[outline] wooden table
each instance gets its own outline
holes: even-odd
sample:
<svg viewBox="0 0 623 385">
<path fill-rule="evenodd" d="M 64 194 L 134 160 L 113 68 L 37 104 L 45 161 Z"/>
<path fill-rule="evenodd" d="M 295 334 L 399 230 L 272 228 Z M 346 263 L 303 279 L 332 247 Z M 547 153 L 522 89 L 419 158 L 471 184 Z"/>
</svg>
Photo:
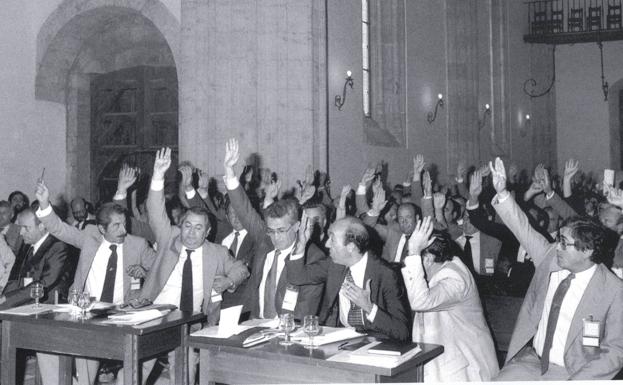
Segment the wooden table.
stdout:
<svg viewBox="0 0 623 385">
<path fill-rule="evenodd" d="M 364 365 L 327 361 L 328 358 L 338 353 L 339 342 L 321 346 L 312 350 L 298 344 L 283 346 L 278 343 L 279 339 L 274 339 L 267 343 L 248 348 L 232 347 L 209 343 L 204 337 L 190 336 L 188 342 L 190 347 L 200 349 L 200 384 L 205 385 L 217 383 L 234 384 L 269 383 L 357 383 L 402 382 L 423 382 L 423 365 L 435 357 L 443 353 L 443 345 L 419 344 L 423 351 L 399 366 L 391 369 Z M 363 338 L 352 340 L 353 344 Z"/>
<path fill-rule="evenodd" d="M 1 384 L 16 384 L 16 357 L 17 349 L 26 349 L 49 353 L 59 354 L 60 362 L 60 384 L 72 384 L 72 355 L 93 358 L 120 360 L 124 362 L 123 373 L 125 384 L 140 384 L 141 372 L 140 361 L 145 358 L 152 357 L 175 349 L 175 369 L 171 371 L 171 383 L 187 385 L 188 375 L 188 361 L 187 344 L 189 324 L 199 322 L 206 318 L 202 313 L 190 314 L 176 310 L 161 318 L 135 326 L 115 325 L 103 323 L 104 318 L 97 317 L 84 319 L 65 313 L 48 313 L 32 316 L 0 314 L 2 322 L 2 351 Z"/>
</svg>

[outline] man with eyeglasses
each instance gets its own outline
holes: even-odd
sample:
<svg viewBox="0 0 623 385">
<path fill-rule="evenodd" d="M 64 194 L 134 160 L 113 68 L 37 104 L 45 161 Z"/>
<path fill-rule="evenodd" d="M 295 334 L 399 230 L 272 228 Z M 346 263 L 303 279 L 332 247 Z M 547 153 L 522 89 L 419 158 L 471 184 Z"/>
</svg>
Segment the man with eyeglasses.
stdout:
<svg viewBox="0 0 623 385">
<path fill-rule="evenodd" d="M 529 380 L 601 380 L 612 379 L 619 371 L 623 365 L 623 283 L 601 263 L 607 256 L 605 245 L 606 233 L 601 224 L 589 218 L 573 217 L 564 222 L 556 243 L 550 243 L 530 225 L 527 218 L 506 189 L 506 175 L 502 161 L 497 157 L 495 167 L 491 165 L 494 186 L 497 193 L 492 204 L 502 219 L 533 258 L 536 270 L 517 319 L 509 347 L 505 365 L 495 381 Z"/>
<path fill-rule="evenodd" d="M 300 286 L 289 284 L 286 262 L 292 256 L 300 224 L 299 219 L 299 207 L 297 201 L 286 199 L 276 201 L 264 209 L 264 221 L 252 206 L 250 201 L 240 184 L 233 168 L 236 164 L 240 156 L 237 139 L 230 139 L 226 144 L 224 164 L 225 174 L 224 179 L 230 199 L 230 204 L 249 236 L 255 240 L 256 248 L 252 270 L 247 287 L 247 301 L 245 312 L 250 311 L 251 317 L 270 319 L 284 313 L 293 313 L 295 319 L 303 319 L 305 315 L 317 315 L 324 287 L 323 283 Z M 328 257 L 313 243 L 309 242 L 304 256 L 306 264 L 325 263 Z"/>
</svg>

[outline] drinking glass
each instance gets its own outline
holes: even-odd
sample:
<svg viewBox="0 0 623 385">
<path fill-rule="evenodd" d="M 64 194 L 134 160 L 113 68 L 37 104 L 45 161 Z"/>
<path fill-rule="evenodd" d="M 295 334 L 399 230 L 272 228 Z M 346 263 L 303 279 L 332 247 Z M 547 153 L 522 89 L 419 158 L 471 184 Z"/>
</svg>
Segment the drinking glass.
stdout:
<svg viewBox="0 0 623 385">
<path fill-rule="evenodd" d="M 71 290 L 68 296 L 68 303 L 73 306 L 78 307 L 79 307 L 78 303 L 80 295 L 79 291 L 75 288 Z M 72 310 L 72 315 L 74 312 L 74 310 Z"/>
<path fill-rule="evenodd" d="M 90 306 L 91 302 L 91 298 L 89 293 L 87 292 L 83 292 L 83 293 L 79 295 L 78 302 L 78 306 L 80 307 L 81 311 L 81 315 L 84 319 L 86 316 L 86 311 L 89 306 Z"/>
<path fill-rule="evenodd" d="M 40 282 L 36 281 L 31 284 L 30 289 L 30 297 L 34 299 L 36 301 L 35 302 L 34 306 L 38 308 L 40 305 L 39 301 L 44 295 L 44 291 L 43 284 Z"/>
<path fill-rule="evenodd" d="M 310 342 L 306 347 L 310 349 L 314 349 L 315 348 L 313 340 L 313 337 L 320 333 L 320 328 L 318 318 L 318 316 L 312 315 L 308 315 L 304 317 L 303 331 L 308 335 Z"/>
<path fill-rule="evenodd" d="M 290 332 L 294 330 L 295 326 L 294 319 L 291 313 L 286 313 L 279 316 L 279 329 L 285 332 L 285 340 L 278 342 L 282 345 L 288 346 L 294 344 L 290 339 Z"/>
</svg>

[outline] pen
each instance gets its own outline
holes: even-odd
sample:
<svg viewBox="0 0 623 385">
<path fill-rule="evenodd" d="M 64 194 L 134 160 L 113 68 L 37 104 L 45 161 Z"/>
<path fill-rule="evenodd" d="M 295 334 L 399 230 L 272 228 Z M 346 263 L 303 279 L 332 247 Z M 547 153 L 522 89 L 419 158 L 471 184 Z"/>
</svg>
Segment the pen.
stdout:
<svg viewBox="0 0 623 385">
<path fill-rule="evenodd" d="M 342 350 L 343 348 L 344 347 L 349 344 L 349 341 L 345 341 L 347 342 L 344 342 L 339 345 L 338 346 L 338 350 Z"/>
</svg>

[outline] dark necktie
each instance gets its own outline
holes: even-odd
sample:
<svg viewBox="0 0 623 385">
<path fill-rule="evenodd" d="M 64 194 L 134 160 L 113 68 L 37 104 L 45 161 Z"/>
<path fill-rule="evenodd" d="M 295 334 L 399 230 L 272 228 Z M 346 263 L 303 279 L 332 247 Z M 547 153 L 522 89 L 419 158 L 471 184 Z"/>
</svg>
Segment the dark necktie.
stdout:
<svg viewBox="0 0 623 385">
<path fill-rule="evenodd" d="M 194 251 L 190 249 L 186 249 L 187 257 L 185 261 L 183 267 L 181 292 L 180 299 L 180 303 L 179 307 L 180 311 L 184 311 L 193 312 L 193 277 L 191 255 Z"/>
<path fill-rule="evenodd" d="M 237 231 L 235 231 L 233 241 L 229 249 L 230 253 L 234 259 L 237 255 L 237 249 L 239 238 L 239 232 Z"/>
<path fill-rule="evenodd" d="M 463 249 L 465 259 L 465 263 L 468 264 L 469 270 L 474 270 L 475 272 L 475 266 L 473 261 L 473 257 L 471 244 L 470 240 L 472 239 L 472 236 L 465 235 L 465 242 L 464 251 Z M 475 273 L 480 273 L 479 271 Z"/>
<path fill-rule="evenodd" d="M 405 259 L 408 255 L 408 244 L 411 234 L 405 234 L 405 239 L 403 247 L 401 253 L 400 262 L 404 262 Z"/>
<path fill-rule="evenodd" d="M 114 293 L 115 281 L 117 266 L 117 245 L 111 244 L 110 246 L 111 254 L 108 261 L 105 278 L 100 298 L 101 302 L 113 303 Z"/>
<path fill-rule="evenodd" d="M 361 308 L 357 305 L 354 302 L 350 301 L 350 307 L 348 312 L 347 321 L 350 326 L 359 329 L 363 328 L 364 326 L 363 312 Z M 346 275 L 344 279 L 355 285 L 350 269 L 348 269 Z"/>
<path fill-rule="evenodd" d="M 570 286 L 571 282 L 576 276 L 571 272 L 565 279 L 561 281 L 553 297 L 547 322 L 546 333 L 541 360 L 541 375 L 547 372 L 549 365 L 549 357 L 554 335 L 555 332 L 560 311 L 563 300 Z"/>
<path fill-rule="evenodd" d="M 271 267 L 267 275 L 264 291 L 264 310 L 263 314 L 265 319 L 273 318 L 277 315 L 276 311 L 275 302 L 275 298 L 277 282 L 277 270 L 278 258 L 281 252 L 280 250 L 276 249 L 274 255 Z"/>
</svg>

